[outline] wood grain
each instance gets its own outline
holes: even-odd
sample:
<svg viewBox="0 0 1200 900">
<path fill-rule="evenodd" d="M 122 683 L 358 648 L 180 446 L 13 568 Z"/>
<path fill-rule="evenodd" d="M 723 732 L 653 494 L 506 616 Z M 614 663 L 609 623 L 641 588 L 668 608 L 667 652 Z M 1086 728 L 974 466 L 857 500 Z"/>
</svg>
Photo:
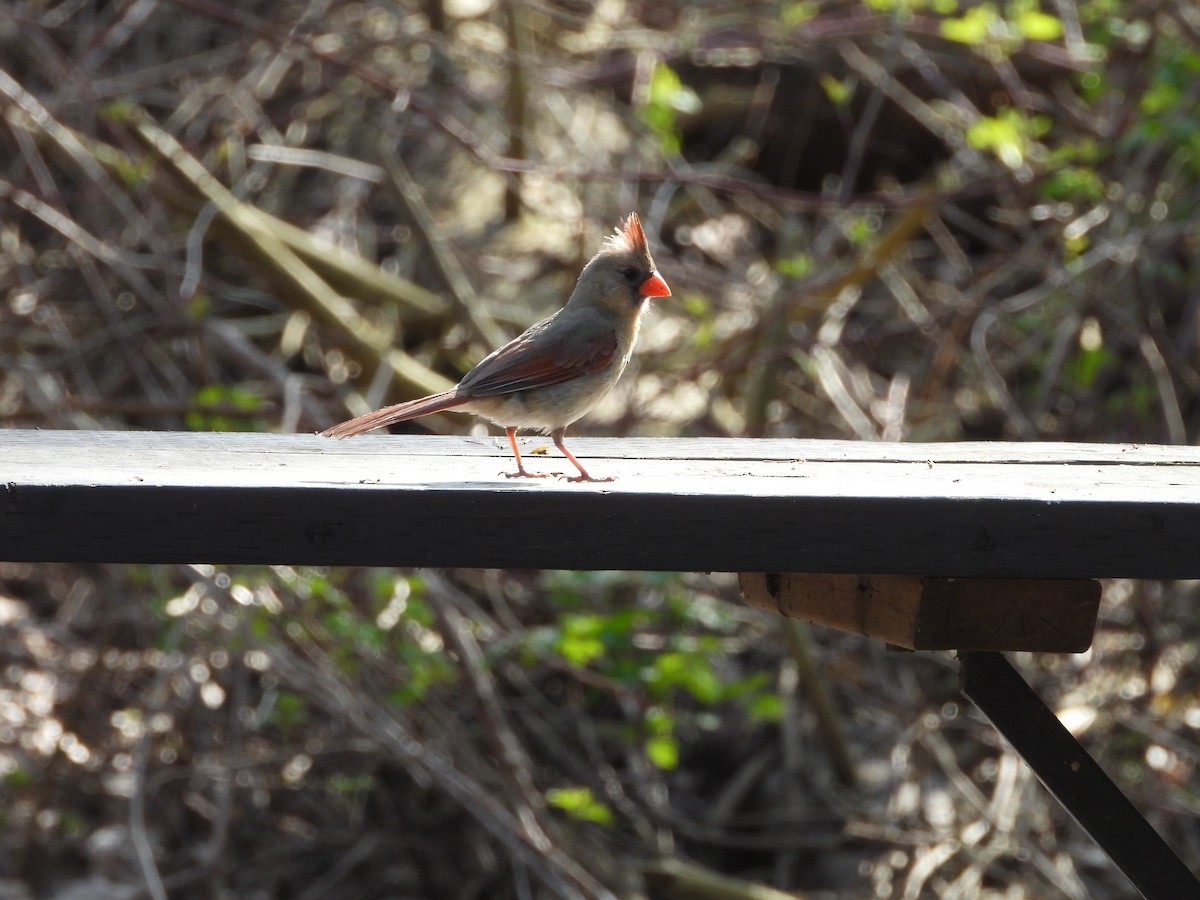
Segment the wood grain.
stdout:
<svg viewBox="0 0 1200 900">
<path fill-rule="evenodd" d="M 1200 578 L 1200 449 L 1137 445 L 1000 444 L 882 444 L 794 440 L 572 439 L 569 445 L 591 471 L 617 480 L 594 484 L 503 477 L 514 466 L 501 438 L 369 436 L 343 441 L 298 435 L 2 431 L 0 435 L 0 559 L 22 561 L 220 562 L 536 568 L 839 572 L 991 577 L 1086 578 L 1107 576 Z M 522 439 L 530 469 L 569 472 L 561 457 L 530 452 L 548 441 L 535 437 Z"/>
<path fill-rule="evenodd" d="M 746 603 L 768 611 L 870 637 L 910 650 L 971 650 L 1065 652 L 1083 652 L 1091 645 L 1101 594 L 1100 582 L 1091 579 L 947 578 L 913 576 L 777 573 L 742 573 L 739 580 Z"/>
</svg>

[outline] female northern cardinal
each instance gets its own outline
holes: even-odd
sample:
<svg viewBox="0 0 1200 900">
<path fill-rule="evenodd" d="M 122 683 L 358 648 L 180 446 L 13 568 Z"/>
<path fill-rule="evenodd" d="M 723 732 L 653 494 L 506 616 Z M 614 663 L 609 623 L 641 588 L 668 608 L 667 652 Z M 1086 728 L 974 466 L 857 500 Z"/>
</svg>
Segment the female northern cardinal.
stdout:
<svg viewBox="0 0 1200 900">
<path fill-rule="evenodd" d="M 534 428 L 549 432 L 556 446 L 580 473 L 572 481 L 612 480 L 593 478 L 563 444 L 566 427 L 590 411 L 618 380 L 631 355 L 648 298 L 669 296 L 672 292 L 656 270 L 637 213 L 631 215 L 584 268 L 566 305 L 481 361 L 450 391 L 398 404 L 344 422 L 323 432 L 324 436 L 347 437 L 387 425 L 454 408 L 480 416 L 505 428 L 518 468 L 508 477 L 546 477 L 526 471 L 515 438 L 517 428 Z"/>
</svg>

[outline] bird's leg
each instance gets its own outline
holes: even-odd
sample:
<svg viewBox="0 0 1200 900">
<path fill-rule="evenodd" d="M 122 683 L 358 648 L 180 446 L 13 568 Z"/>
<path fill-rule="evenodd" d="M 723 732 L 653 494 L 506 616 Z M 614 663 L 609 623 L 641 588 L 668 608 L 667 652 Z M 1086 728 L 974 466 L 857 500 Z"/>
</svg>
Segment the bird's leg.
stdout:
<svg viewBox="0 0 1200 900">
<path fill-rule="evenodd" d="M 579 476 L 572 477 L 565 479 L 572 482 L 610 482 L 614 480 L 612 476 L 605 478 L 593 478 L 576 458 L 564 445 L 565 427 L 552 431 L 552 438 L 555 445 L 574 466 L 580 472 Z"/>
<path fill-rule="evenodd" d="M 516 439 L 517 427 L 508 427 L 505 429 L 509 440 L 511 448 L 517 464 L 517 472 L 513 473 L 503 473 L 506 477 L 513 478 L 517 477 L 540 478 L 549 477 L 548 473 L 532 473 L 525 469 Z"/>
</svg>

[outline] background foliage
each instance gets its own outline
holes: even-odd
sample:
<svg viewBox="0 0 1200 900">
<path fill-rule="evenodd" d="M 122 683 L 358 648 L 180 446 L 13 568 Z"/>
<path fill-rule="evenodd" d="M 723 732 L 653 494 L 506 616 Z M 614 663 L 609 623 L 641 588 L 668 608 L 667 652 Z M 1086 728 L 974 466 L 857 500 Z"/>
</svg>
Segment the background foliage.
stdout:
<svg viewBox="0 0 1200 900">
<path fill-rule="evenodd" d="M 757 435 L 902 440 L 1017 439 L 1195 442 L 1200 431 L 1196 226 L 1200 185 L 1200 16 L 1191 5 L 1113 0 L 840 0 L 743 4 L 551 0 L 395 0 L 221 3 L 216 0 L 15 0 L 0 6 L 0 418 L 9 427 L 313 431 L 366 409 L 445 386 L 498 342 L 561 304 L 578 270 L 620 216 L 639 209 L 675 297 L 655 307 L 632 371 L 580 430 L 601 434 Z M 17 897 L 777 896 L 977 897 L 1124 896 L 1122 879 L 958 697 L 952 658 L 893 654 L 857 639 L 771 620 L 739 605 L 730 576 L 0 565 L 0 896 Z M 1191 585 L 1109 582 L 1094 650 L 1078 657 L 1019 658 L 1027 675 L 1195 869 L 1200 867 L 1195 591 Z"/>
</svg>

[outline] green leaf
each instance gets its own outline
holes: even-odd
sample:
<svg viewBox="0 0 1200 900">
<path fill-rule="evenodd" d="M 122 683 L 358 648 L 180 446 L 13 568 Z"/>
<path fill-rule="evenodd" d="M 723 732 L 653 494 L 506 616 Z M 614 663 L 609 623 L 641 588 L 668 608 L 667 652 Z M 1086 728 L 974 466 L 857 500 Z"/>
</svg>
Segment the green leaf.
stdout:
<svg viewBox="0 0 1200 900">
<path fill-rule="evenodd" d="M 966 136 L 969 145 L 976 149 L 997 151 L 999 156 L 1002 149 L 1007 148 L 1019 158 L 1021 154 L 1022 137 L 1013 120 L 1000 117 L 981 117 L 969 126 Z"/>
<path fill-rule="evenodd" d="M 698 701 L 708 706 L 720 701 L 723 692 L 723 687 L 715 672 L 707 655 L 694 653 L 668 652 L 657 657 L 652 668 L 648 681 L 661 695 L 676 687 L 686 690 Z"/>
<path fill-rule="evenodd" d="M 309 720 L 309 713 L 307 700 L 303 696 L 281 689 L 276 695 L 274 704 L 271 710 L 270 720 L 275 726 L 287 731 L 305 726 Z"/>
<path fill-rule="evenodd" d="M 643 723 L 650 733 L 657 736 L 668 735 L 674 731 L 674 717 L 663 706 L 654 706 L 647 710 L 643 719 Z"/>
<path fill-rule="evenodd" d="M 802 252 L 790 257 L 777 259 L 774 266 L 778 272 L 786 277 L 799 280 L 805 277 L 813 270 L 813 258 L 808 254 Z"/>
<path fill-rule="evenodd" d="M 664 770 L 672 770 L 678 766 L 679 760 L 679 747 L 675 738 L 670 735 L 656 735 L 646 740 L 645 749 L 647 757 L 657 768 Z"/>
<path fill-rule="evenodd" d="M 1105 348 L 1092 351 L 1080 351 L 1069 363 L 1066 367 L 1066 373 L 1075 384 L 1082 388 L 1091 388 L 1102 371 L 1117 360 L 1115 355 Z"/>
<path fill-rule="evenodd" d="M 1041 187 L 1041 194 L 1049 199 L 1082 202 L 1099 200 L 1105 194 L 1105 185 L 1099 174 L 1094 169 L 1077 166 L 1064 166 L 1051 173 Z"/>
<path fill-rule="evenodd" d="M 837 107 L 843 107 L 853 96 L 853 86 L 851 80 L 841 80 L 827 73 L 821 73 L 818 77 L 820 85 L 831 102 Z"/>
<path fill-rule="evenodd" d="M 1035 9 L 1021 11 L 1015 18 L 1015 23 L 1018 30 L 1027 40 L 1040 41 L 1055 41 L 1063 36 L 1063 27 L 1061 21 L 1056 17 Z"/>
<path fill-rule="evenodd" d="M 968 127 L 966 137 L 968 144 L 976 149 L 992 151 L 1002 163 L 1013 169 L 1023 165 L 1033 145 L 1032 137 L 1043 135 L 1049 127 L 1049 120 L 1042 116 L 1030 117 L 1013 108 L 1001 108 L 994 117 L 981 117 Z"/>
<path fill-rule="evenodd" d="M 780 12 L 782 24 L 786 27 L 795 27 L 816 17 L 819 12 L 819 4 L 813 0 L 802 0 L 802 2 L 794 2 L 785 4 Z"/>
<path fill-rule="evenodd" d="M 262 408 L 262 399 L 252 392 L 242 387 L 213 384 L 199 388 L 193 396 L 193 410 L 184 417 L 187 427 L 194 431 L 255 431 L 261 423 L 252 416 L 239 416 L 225 412 L 225 410 L 255 413 Z"/>
<path fill-rule="evenodd" d="M 333 794 L 351 798 L 360 796 L 371 789 L 374 782 L 371 776 L 340 773 L 333 773 L 326 782 L 326 786 Z"/>
<path fill-rule="evenodd" d="M 986 3 L 966 11 L 962 17 L 942 20 L 940 31 L 943 37 L 949 40 L 973 46 L 981 46 L 1002 25 L 998 12 L 992 4 Z"/>
<path fill-rule="evenodd" d="M 747 704 L 747 713 L 754 719 L 760 722 L 776 723 L 782 720 L 784 712 L 784 701 L 776 694 L 763 693 L 756 696 Z"/>
<path fill-rule="evenodd" d="M 1081 324 L 1079 336 L 1079 352 L 1070 360 L 1065 368 L 1066 373 L 1075 384 L 1084 389 L 1091 388 L 1103 370 L 1118 363 L 1119 359 L 1114 351 L 1105 346 L 1103 330 L 1098 320 L 1093 317 L 1087 317 Z"/>
<path fill-rule="evenodd" d="M 557 650 L 569 663 L 578 668 L 584 667 L 604 654 L 604 644 L 598 638 L 578 636 L 562 636 L 557 645 Z"/>
<path fill-rule="evenodd" d="M 208 318 L 211 312 L 212 304 L 212 297 L 206 291 L 197 291 L 187 300 L 184 311 L 186 315 L 194 322 L 202 322 Z"/>
<path fill-rule="evenodd" d="M 118 123 L 128 123 L 136 120 L 141 113 L 141 109 L 135 103 L 124 100 L 116 100 L 99 107 L 98 114 L 101 118 Z"/>
<path fill-rule="evenodd" d="M 547 791 L 546 798 L 548 805 L 561 810 L 573 818 L 605 826 L 613 825 L 614 816 L 610 807 L 598 799 L 589 787 L 574 787 L 572 788 L 557 788 Z"/>
<path fill-rule="evenodd" d="M 34 780 L 28 771 L 19 767 L 15 767 L 3 776 L 3 782 L 5 787 L 12 791 L 23 790 L 30 787 L 34 784 Z"/>
<path fill-rule="evenodd" d="M 857 246 L 863 246 L 867 244 L 878 230 L 880 225 L 879 217 L 872 215 L 861 215 L 854 218 L 847 228 L 847 236 L 851 242 Z"/>
<path fill-rule="evenodd" d="M 926 4 L 928 0 L 867 0 L 867 5 L 880 12 L 889 13 L 895 13 L 907 16 L 918 10 L 922 9 Z"/>
<path fill-rule="evenodd" d="M 594 660 L 604 655 L 605 647 L 602 636 L 607 625 L 606 618 L 598 615 L 568 615 L 562 619 L 562 633 L 555 645 L 555 650 L 572 665 L 579 668 L 585 667 Z"/>
<path fill-rule="evenodd" d="M 678 74 L 661 60 L 656 66 L 651 76 L 645 104 L 640 111 L 641 118 L 659 138 L 665 153 L 677 153 L 682 145 L 677 121 L 678 113 L 693 114 L 701 109 L 701 101 L 696 92 L 682 82 Z"/>
<path fill-rule="evenodd" d="M 1178 103 L 1182 94 L 1182 90 L 1180 86 L 1166 79 L 1161 79 L 1155 81 L 1142 95 L 1139 103 L 1140 111 L 1143 115 L 1159 115 L 1170 112 Z"/>
</svg>

